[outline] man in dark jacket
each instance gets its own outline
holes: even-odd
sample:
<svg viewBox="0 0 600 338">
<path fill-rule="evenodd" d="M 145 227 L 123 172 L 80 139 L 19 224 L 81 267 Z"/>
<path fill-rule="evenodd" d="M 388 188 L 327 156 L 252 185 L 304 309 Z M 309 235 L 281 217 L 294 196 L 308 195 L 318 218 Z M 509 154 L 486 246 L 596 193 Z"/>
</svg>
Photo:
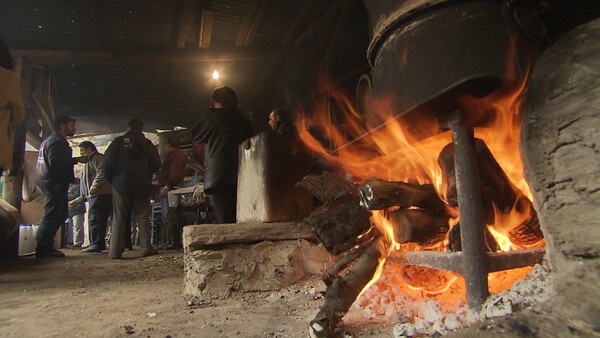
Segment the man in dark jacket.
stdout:
<svg viewBox="0 0 600 338">
<path fill-rule="evenodd" d="M 157 253 L 150 242 L 150 196 L 152 192 L 152 180 L 153 174 L 158 172 L 161 162 L 156 146 L 143 135 L 143 122 L 138 119 L 131 119 L 128 124 L 127 133 L 114 139 L 106 151 L 103 160 L 103 165 L 105 177 L 113 186 L 113 215 L 111 237 L 109 249 L 109 257 L 113 259 L 120 259 L 125 248 L 124 237 L 124 227 L 129 214 L 137 220 L 140 246 L 142 256 L 149 256 Z"/>
<path fill-rule="evenodd" d="M 168 243 L 161 249 L 169 250 L 178 249 L 180 244 L 180 236 L 179 219 L 177 211 L 175 207 L 169 207 L 168 196 L 168 192 L 181 184 L 185 178 L 187 167 L 187 158 L 185 154 L 180 148 L 179 139 L 175 137 L 170 137 L 165 144 L 167 155 L 158 175 L 158 182 L 161 187 L 160 193 L 161 203 L 161 208 L 164 222 L 168 224 Z"/>
<path fill-rule="evenodd" d="M 205 166 L 204 185 L 205 192 L 211 196 L 215 217 L 218 223 L 236 223 L 238 160 L 238 147 L 246 139 L 252 135 L 252 130 L 249 120 L 238 109 L 238 99 L 236 94 L 230 87 L 220 87 L 213 90 L 211 96 L 214 106 L 209 108 L 200 115 L 198 122 L 191 132 L 195 141 L 205 144 L 205 155 L 204 162 Z"/>
<path fill-rule="evenodd" d="M 36 251 L 36 257 L 64 257 L 64 253 L 53 248 L 54 238 L 57 231 L 65 222 L 68 216 L 68 192 L 69 184 L 75 182 L 73 167 L 78 161 L 85 162 L 82 158 L 72 158 L 72 150 L 66 138 L 74 135 L 76 130 L 75 120 L 66 116 L 59 116 L 54 121 L 54 128 L 55 132 L 41 143 L 37 165 L 41 172 L 38 184 L 43 192 L 45 198 L 44 213 L 41 220 L 36 238 L 37 242 Z"/>
</svg>

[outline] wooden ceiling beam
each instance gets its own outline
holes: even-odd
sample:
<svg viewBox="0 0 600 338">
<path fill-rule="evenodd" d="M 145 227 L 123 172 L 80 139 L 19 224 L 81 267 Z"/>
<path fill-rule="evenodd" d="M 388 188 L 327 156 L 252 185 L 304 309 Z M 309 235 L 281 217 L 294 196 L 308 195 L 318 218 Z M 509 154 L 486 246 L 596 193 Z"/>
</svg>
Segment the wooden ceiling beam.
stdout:
<svg viewBox="0 0 600 338">
<path fill-rule="evenodd" d="M 347 0 L 344 6 L 341 14 L 338 19 L 335 29 L 332 34 L 328 45 L 326 51 L 322 60 L 322 66 L 327 64 L 330 57 L 337 44 L 338 37 L 340 33 L 346 24 L 352 13 L 358 0 Z"/>
<path fill-rule="evenodd" d="M 183 3 L 179 17 L 178 31 L 177 38 L 177 42 L 176 46 L 179 48 L 185 47 L 186 38 L 187 34 L 190 24 L 190 22 L 193 16 L 193 12 L 195 0 L 182 0 Z"/>
<path fill-rule="evenodd" d="M 317 22 L 313 24 L 306 30 L 296 39 L 294 41 L 294 46 L 298 46 L 308 37 L 313 34 L 317 31 L 322 27 L 324 23 L 328 22 L 339 10 L 344 1 L 338 1 L 331 5 L 327 11 L 319 18 Z"/>
<path fill-rule="evenodd" d="M 98 33 L 98 28 L 97 10 L 97 6 L 96 1 L 90 1 L 88 5 L 91 14 L 90 15 L 90 21 L 89 25 L 91 28 L 91 30 L 92 48 L 97 49 L 101 48 L 100 47 L 100 41 Z"/>
<path fill-rule="evenodd" d="M 20 49 L 17 49 L 12 52 L 24 58 L 32 65 L 77 65 L 85 61 L 83 64 L 96 64 L 109 63 L 113 58 L 113 53 L 106 51 L 76 51 L 54 50 L 21 49 Z"/>
<path fill-rule="evenodd" d="M 40 115 L 44 121 L 49 126 L 53 126 L 53 122 L 55 117 L 53 115 L 49 115 L 52 113 L 47 112 L 42 103 L 33 95 L 31 95 L 30 98 L 31 102 L 33 103 L 35 108 L 39 111 Z"/>
<path fill-rule="evenodd" d="M 38 149 L 40 148 L 42 141 L 42 137 L 36 134 L 31 129 L 27 129 L 26 136 L 26 142 L 35 148 Z"/>
<path fill-rule="evenodd" d="M 23 57 L 32 65 L 54 66 L 69 65 L 131 64 L 179 63 L 184 62 L 213 62 L 218 59 L 220 61 L 232 61 L 255 60 L 267 57 L 277 50 L 267 50 L 263 49 L 259 50 L 251 49 L 231 50 L 218 52 L 205 50 L 183 51 L 141 52 L 118 52 L 100 51 L 96 52 L 84 51 L 31 50 L 25 50 L 21 49 L 12 51 L 17 55 Z"/>
<path fill-rule="evenodd" d="M 257 32 L 261 25 L 264 19 L 265 14 L 270 4 L 270 0 L 260 0 L 257 11 L 253 21 L 246 35 L 243 46 L 247 47 L 251 45 Z"/>
<path fill-rule="evenodd" d="M 254 0 L 247 9 L 236 38 L 235 45 L 236 47 L 249 46 L 251 45 L 255 35 L 262 22 L 267 9 L 270 3 L 270 0 Z"/>
<path fill-rule="evenodd" d="M 240 26 L 240 28 L 236 37 L 235 44 L 236 47 L 242 47 L 246 39 L 249 30 L 255 15 L 256 11 L 261 0 L 253 0 L 250 4 L 246 11 L 245 15 Z"/>
<path fill-rule="evenodd" d="M 300 28 L 306 21 L 316 4 L 316 0 L 309 0 L 304 3 L 304 5 L 296 17 L 288 30 L 282 40 L 282 44 L 286 46 L 291 45 L 295 38 Z"/>
<path fill-rule="evenodd" d="M 213 26 L 214 18 L 214 12 L 209 10 L 204 10 L 203 8 L 201 15 L 201 23 L 199 37 L 198 39 L 199 47 L 207 49 L 210 48 L 211 43 Z"/>
</svg>

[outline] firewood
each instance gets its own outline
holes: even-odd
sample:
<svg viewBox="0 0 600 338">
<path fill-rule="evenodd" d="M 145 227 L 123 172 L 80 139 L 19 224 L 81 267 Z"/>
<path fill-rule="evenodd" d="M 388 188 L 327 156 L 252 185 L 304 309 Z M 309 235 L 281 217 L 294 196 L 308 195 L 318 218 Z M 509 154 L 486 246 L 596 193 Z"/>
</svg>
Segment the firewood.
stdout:
<svg viewBox="0 0 600 338">
<path fill-rule="evenodd" d="M 372 241 L 375 237 L 380 235 L 379 231 L 373 226 L 365 235 L 361 237 L 363 241 L 348 251 L 343 253 L 339 259 L 331 266 L 324 270 L 322 277 L 323 282 L 329 287 L 333 282 L 338 273 L 345 269 L 361 255 Z"/>
<path fill-rule="evenodd" d="M 349 193 L 355 189 L 355 185 L 350 181 L 340 176 L 327 172 L 322 173 L 324 174 L 318 175 L 311 174 L 304 177 L 301 182 L 297 183 L 296 187 L 304 188 L 314 195 L 317 199 L 323 203 L 326 203 Z"/>
<path fill-rule="evenodd" d="M 332 254 L 336 255 L 346 251 L 361 241 L 359 236 L 367 231 L 371 227 L 370 220 L 371 213 L 360 206 L 357 194 L 352 192 L 327 203 L 313 211 L 305 220 L 312 228 L 320 242 L 324 244 L 325 248 Z"/>
<path fill-rule="evenodd" d="M 399 243 L 413 242 L 423 246 L 431 246 L 437 244 L 445 239 L 449 228 L 448 222 L 449 218 L 447 215 L 429 210 L 419 209 L 400 209 L 386 213 L 387 217 L 394 228 L 394 240 Z"/>
<path fill-rule="evenodd" d="M 524 248 L 537 247 L 543 237 L 543 234 L 541 230 L 541 226 L 536 214 L 533 210 L 533 206 L 530 206 L 531 213 L 529 217 L 523 222 L 517 226 L 513 228 L 508 230 L 508 236 L 512 244 L 516 244 L 520 248 Z"/>
<path fill-rule="evenodd" d="M 487 224 L 493 224 L 496 229 L 506 231 L 512 243 L 521 248 L 534 245 L 544 238 L 535 211 L 531 202 L 511 181 L 496 160 L 483 140 L 476 139 L 475 144 L 480 182 L 482 193 L 482 204 L 484 211 L 484 219 Z M 442 170 L 442 180 L 448 189 L 443 199 L 453 207 L 457 207 L 457 194 L 454 170 L 454 145 L 450 142 L 441 152 L 438 158 L 438 163 Z M 524 222 L 510 229 L 506 229 L 506 225 L 496 224 L 496 212 L 507 215 L 514 209 L 521 214 L 529 215 Z"/>
<path fill-rule="evenodd" d="M 445 205 L 436 192 L 432 184 L 421 185 L 402 182 L 390 182 L 374 179 L 364 182 L 359 188 L 359 193 L 361 197 L 361 203 L 371 210 L 380 210 L 395 206 L 406 209 L 410 207 L 418 207 L 438 212 L 444 212 Z"/>
<path fill-rule="evenodd" d="M 383 237 L 378 236 L 366 247 L 364 251 L 353 263 L 344 276 L 337 275 L 332 284 L 326 289 L 324 303 L 317 315 L 311 322 L 309 328 L 309 332 L 311 336 L 322 337 L 333 337 L 336 332 L 337 326 L 341 319 L 347 312 L 362 290 L 373 277 L 379 265 L 379 261 L 386 253 L 389 245 Z"/>
<path fill-rule="evenodd" d="M 454 167 L 454 147 L 453 143 L 450 143 L 444 147 L 438 156 L 438 165 L 440 166 L 442 175 L 442 184 L 446 190 L 442 196 L 445 202 L 450 206 L 454 208 L 458 208 L 458 199 L 457 194 L 456 179 Z"/>
<path fill-rule="evenodd" d="M 460 234 L 460 223 L 456 223 L 451 230 L 448 237 L 448 243 L 447 247 L 448 251 L 457 252 L 462 250 L 462 246 Z M 486 248 L 488 252 L 497 252 L 501 250 L 500 246 L 492 234 L 488 231 L 487 226 L 484 230 L 484 237 Z"/>
<path fill-rule="evenodd" d="M 311 241 L 316 241 L 316 236 L 310 227 L 304 223 L 294 222 L 263 223 L 261 222 L 245 222 L 243 223 L 219 224 L 198 224 L 183 227 L 183 236 L 186 250 L 193 251 L 208 248 L 212 248 L 226 245 L 242 243 L 255 243 L 268 240 L 269 241 L 304 239 Z"/>
</svg>

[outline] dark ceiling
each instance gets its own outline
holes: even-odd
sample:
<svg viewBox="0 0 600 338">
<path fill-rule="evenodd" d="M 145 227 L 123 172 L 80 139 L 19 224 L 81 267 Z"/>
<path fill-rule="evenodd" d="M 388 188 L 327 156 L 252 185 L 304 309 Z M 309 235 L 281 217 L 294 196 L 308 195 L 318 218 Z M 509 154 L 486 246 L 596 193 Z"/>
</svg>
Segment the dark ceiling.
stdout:
<svg viewBox="0 0 600 338">
<path fill-rule="evenodd" d="M 86 132 L 110 129 L 121 130 L 125 120 L 133 116 L 152 122 L 152 127 L 171 128 L 176 125 L 190 126 L 199 111 L 210 104 L 209 93 L 215 86 L 228 85 L 238 92 L 241 110 L 252 117 L 256 131 L 266 128 L 268 112 L 274 105 L 290 110 L 297 106 L 309 104 L 321 94 L 319 84 L 326 82 L 346 91 L 352 98 L 359 76 L 370 71 L 366 56 L 370 35 L 369 21 L 363 0 L 74 0 L 0 0 L 0 35 L 14 52 L 31 66 L 51 72 L 57 115 L 71 115 L 86 123 Z M 600 14 L 600 0 L 506 0 L 507 2 L 520 1 L 548 5 L 543 18 L 548 28 L 547 40 L 549 45 L 564 32 Z M 216 69 L 222 74 L 219 80 L 212 79 L 211 74 Z M 438 2 L 442 0 L 402 0 L 408 2 Z"/>
<path fill-rule="evenodd" d="M 326 79 L 351 93 L 359 76 L 369 70 L 366 57 L 369 34 L 367 13 L 361 0 L 240 0 L 0 0 L 0 35 L 14 52 L 28 63 L 51 70 L 57 105 L 57 115 L 69 115 L 84 119 L 88 116 L 101 125 L 114 123 L 118 116 L 135 116 L 156 121 L 160 127 L 168 128 L 177 125 L 189 125 L 200 110 L 210 104 L 209 93 L 217 85 L 228 85 L 238 92 L 241 109 L 253 117 L 259 129 L 271 107 L 278 106 L 289 109 L 314 99 L 318 93 L 318 84 Z M 211 74 L 216 69 L 222 74 L 219 80 L 212 79 Z"/>
</svg>

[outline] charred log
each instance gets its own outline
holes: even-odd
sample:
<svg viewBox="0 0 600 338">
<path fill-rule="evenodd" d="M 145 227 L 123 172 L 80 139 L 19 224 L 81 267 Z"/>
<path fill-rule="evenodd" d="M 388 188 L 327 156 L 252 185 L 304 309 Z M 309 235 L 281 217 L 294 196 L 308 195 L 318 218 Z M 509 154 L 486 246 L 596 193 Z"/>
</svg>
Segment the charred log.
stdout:
<svg viewBox="0 0 600 338">
<path fill-rule="evenodd" d="M 344 178 L 329 172 L 325 172 L 318 176 L 313 174 L 305 176 L 302 181 L 296 184 L 296 186 L 305 189 L 315 196 L 321 203 L 326 203 L 349 193 L 356 189 L 354 184 L 348 180 Z"/>
<path fill-rule="evenodd" d="M 371 210 L 380 210 L 395 206 L 405 209 L 412 206 L 421 208 L 441 213 L 445 211 L 445 204 L 438 196 L 432 184 L 419 185 L 402 182 L 389 182 L 381 180 L 370 180 L 359 186 L 359 192 L 361 199 L 361 203 Z"/>
<path fill-rule="evenodd" d="M 323 272 L 322 279 L 326 286 L 329 287 L 334 281 L 338 274 L 345 269 L 359 257 L 363 253 L 373 240 L 375 237 L 380 235 L 379 231 L 373 226 L 363 237 L 365 240 L 348 251 L 342 254 L 342 255 L 333 265 L 328 268 Z"/>
<path fill-rule="evenodd" d="M 317 315 L 311 322 L 309 328 L 310 337 L 334 337 L 338 328 L 338 324 L 343 316 L 345 315 L 362 290 L 373 277 L 379 265 L 380 259 L 384 256 L 389 244 L 379 235 L 365 248 L 363 252 L 354 262 L 344 276 L 336 275 L 332 283 L 327 289 L 325 295 L 324 303 Z"/>
<path fill-rule="evenodd" d="M 396 242 L 401 243 L 413 242 L 423 246 L 432 246 L 444 240 L 449 230 L 448 216 L 444 214 L 428 210 L 420 209 L 399 209 L 387 213 L 387 217 L 394 228 L 394 238 Z"/>
<path fill-rule="evenodd" d="M 475 139 L 478 167 L 478 171 L 480 175 L 482 194 L 482 201 L 484 212 L 484 219 L 487 224 L 493 224 L 497 230 L 507 233 L 512 243 L 520 247 L 526 247 L 538 243 L 543 237 L 539 222 L 531 201 L 513 184 L 496 160 L 483 140 Z M 454 172 L 454 145 L 450 142 L 441 152 L 438 158 L 438 163 L 442 170 L 442 181 L 448 189 L 444 198 L 451 207 L 458 207 L 457 198 L 456 182 Z M 526 215 L 525 220 L 520 224 L 509 229 L 497 217 L 510 214 L 513 210 L 522 215 Z"/>
<path fill-rule="evenodd" d="M 517 226 L 513 228 L 508 230 L 508 236 L 511 242 L 518 245 L 522 247 L 529 247 L 534 246 L 539 243 L 542 238 L 543 240 L 543 235 L 539 221 L 537 218 L 537 214 L 533 211 L 533 206 L 531 206 L 531 214 L 525 221 L 521 223 Z"/>
<path fill-rule="evenodd" d="M 442 184 L 446 189 L 445 193 L 443 197 L 444 201 L 449 205 L 454 208 L 458 208 L 458 200 L 456 182 L 456 178 L 454 164 L 454 143 L 450 143 L 444 147 L 438 156 L 438 165 L 440 166 L 442 175 Z"/>
<path fill-rule="evenodd" d="M 348 250 L 361 242 L 360 235 L 365 233 L 371 227 L 370 220 L 371 213 L 360 206 L 357 194 L 354 193 L 343 196 L 331 201 L 316 209 L 305 220 L 313 229 L 316 235 L 319 240 L 331 254 L 337 255 Z"/>
</svg>

